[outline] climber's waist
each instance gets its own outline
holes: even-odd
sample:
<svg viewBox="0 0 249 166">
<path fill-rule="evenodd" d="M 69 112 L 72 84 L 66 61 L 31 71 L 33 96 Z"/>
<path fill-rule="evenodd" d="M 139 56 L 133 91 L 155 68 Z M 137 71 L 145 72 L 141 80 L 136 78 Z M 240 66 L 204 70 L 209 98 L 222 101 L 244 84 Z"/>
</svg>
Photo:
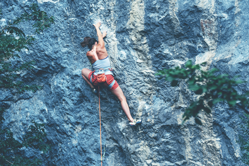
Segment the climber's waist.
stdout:
<svg viewBox="0 0 249 166">
<path fill-rule="evenodd" d="M 104 73 L 107 75 L 108 74 L 109 74 L 113 75 L 112 70 L 110 65 L 110 61 L 108 56 L 104 59 L 98 60 L 93 63 L 92 65 L 94 72 L 95 70 L 94 74 L 97 75 L 99 72 L 99 74 Z"/>
<path fill-rule="evenodd" d="M 113 75 L 113 71 L 112 73 L 113 69 L 109 67 L 110 68 L 100 68 L 96 70 L 95 69 L 93 74 L 96 75 L 103 74 L 104 73 L 106 75 L 110 75 L 108 74 Z"/>
</svg>

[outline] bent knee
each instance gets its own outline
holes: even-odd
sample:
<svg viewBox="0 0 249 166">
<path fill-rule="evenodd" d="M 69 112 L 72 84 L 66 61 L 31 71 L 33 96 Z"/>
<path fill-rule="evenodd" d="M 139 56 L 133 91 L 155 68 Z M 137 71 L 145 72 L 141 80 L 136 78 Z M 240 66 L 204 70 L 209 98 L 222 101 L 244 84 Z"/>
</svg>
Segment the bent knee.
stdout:
<svg viewBox="0 0 249 166">
<path fill-rule="evenodd" d="M 87 70 L 87 68 L 83 68 L 81 71 L 82 74 L 86 72 Z"/>
<path fill-rule="evenodd" d="M 84 68 L 81 70 L 81 74 L 85 76 L 88 76 L 89 70 L 90 69 Z"/>
</svg>

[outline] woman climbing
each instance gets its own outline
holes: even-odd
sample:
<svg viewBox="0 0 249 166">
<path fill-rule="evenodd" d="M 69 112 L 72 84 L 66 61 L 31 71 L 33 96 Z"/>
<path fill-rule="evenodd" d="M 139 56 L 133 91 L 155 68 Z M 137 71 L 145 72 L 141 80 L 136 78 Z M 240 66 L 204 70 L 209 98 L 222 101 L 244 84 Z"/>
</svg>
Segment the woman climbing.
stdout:
<svg viewBox="0 0 249 166">
<path fill-rule="evenodd" d="M 113 74 L 111 70 L 110 62 L 105 45 L 103 38 L 106 37 L 107 33 L 105 32 L 102 34 L 99 28 L 100 28 L 101 24 L 99 21 L 96 25 L 94 24 L 96 31 L 97 31 L 98 41 L 95 38 L 85 37 L 83 42 L 81 43 L 82 47 L 89 46 L 87 47 L 91 50 L 86 53 L 86 54 L 89 60 L 92 65 L 94 71 L 92 71 L 86 68 L 82 69 L 82 77 L 86 77 L 95 86 L 99 86 L 97 85 L 102 84 L 110 89 L 113 94 L 117 96 L 121 103 L 121 106 L 127 117 L 130 122 L 129 123 L 131 126 L 135 125 L 142 122 L 139 120 L 135 121 L 132 117 L 125 97 L 122 90 L 115 79 L 114 80 Z"/>
</svg>

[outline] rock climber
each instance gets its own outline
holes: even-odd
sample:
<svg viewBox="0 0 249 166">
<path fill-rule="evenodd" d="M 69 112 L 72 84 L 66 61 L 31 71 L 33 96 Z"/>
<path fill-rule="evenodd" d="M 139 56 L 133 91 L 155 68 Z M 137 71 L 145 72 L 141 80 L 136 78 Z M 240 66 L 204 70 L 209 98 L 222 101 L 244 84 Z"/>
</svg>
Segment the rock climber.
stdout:
<svg viewBox="0 0 249 166">
<path fill-rule="evenodd" d="M 95 38 L 87 37 L 85 37 L 83 42 L 81 44 L 82 47 L 88 46 L 89 50 L 86 54 L 89 60 L 92 65 L 94 71 L 92 71 L 86 68 L 82 69 L 82 77 L 87 77 L 94 86 L 98 86 L 100 84 L 104 85 L 104 86 L 109 88 L 112 93 L 117 96 L 121 103 L 121 106 L 127 117 L 130 122 L 128 123 L 132 126 L 141 123 L 141 120 L 134 120 L 130 114 L 130 110 L 125 97 L 122 90 L 116 80 L 114 79 L 112 70 L 111 69 L 110 62 L 103 38 L 105 38 L 107 34 L 106 30 L 103 34 L 102 34 L 100 30 L 101 23 L 99 21 L 97 24 L 93 24 L 95 27 L 97 34 L 98 38 L 98 42 Z"/>
</svg>

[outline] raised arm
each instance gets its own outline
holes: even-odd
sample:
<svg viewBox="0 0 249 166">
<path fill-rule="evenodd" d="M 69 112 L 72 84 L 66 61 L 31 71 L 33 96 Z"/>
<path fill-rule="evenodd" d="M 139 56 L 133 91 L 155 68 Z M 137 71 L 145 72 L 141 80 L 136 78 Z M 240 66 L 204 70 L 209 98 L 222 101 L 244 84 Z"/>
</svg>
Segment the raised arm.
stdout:
<svg viewBox="0 0 249 166">
<path fill-rule="evenodd" d="M 99 28 L 101 25 L 101 24 L 99 21 L 97 24 L 93 24 L 95 27 L 97 33 L 98 39 L 98 44 L 102 47 L 106 46 L 105 45 L 103 38 L 106 36 L 106 32 L 103 33 L 103 36 Z"/>
</svg>

